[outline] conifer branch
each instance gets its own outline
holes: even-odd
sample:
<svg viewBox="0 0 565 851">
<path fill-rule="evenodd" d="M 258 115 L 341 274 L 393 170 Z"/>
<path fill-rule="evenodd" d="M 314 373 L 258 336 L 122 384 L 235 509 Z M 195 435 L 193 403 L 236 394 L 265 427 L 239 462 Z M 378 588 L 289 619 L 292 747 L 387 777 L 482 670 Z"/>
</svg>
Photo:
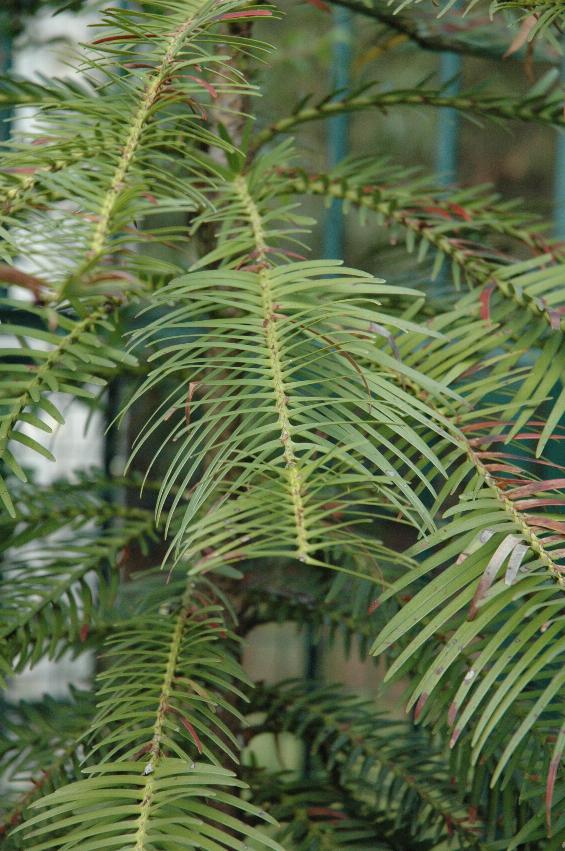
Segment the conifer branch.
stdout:
<svg viewBox="0 0 565 851">
<path fill-rule="evenodd" d="M 493 41 L 488 30 L 493 27 L 483 27 L 479 33 L 475 32 L 471 21 L 468 28 L 468 39 L 464 30 L 460 34 L 457 30 L 444 34 L 440 29 L 431 27 L 429 22 L 413 18 L 393 10 L 385 5 L 386 0 L 373 0 L 370 5 L 360 0 L 328 0 L 332 4 L 347 8 L 356 13 L 373 19 L 390 29 L 404 36 L 421 49 L 433 52 L 449 52 L 498 61 L 508 48 L 508 43 L 501 38 Z M 520 59 L 520 54 L 512 53 L 511 59 Z M 485 37 L 484 43 L 480 37 Z"/>
<path fill-rule="evenodd" d="M 249 192 L 244 176 L 239 176 L 235 181 L 235 187 L 249 221 L 255 244 L 255 251 L 260 268 L 259 273 L 263 313 L 262 325 L 270 360 L 270 368 L 280 429 L 280 439 L 282 444 L 289 494 L 292 502 L 296 531 L 297 558 L 306 563 L 309 559 L 309 542 L 304 520 L 305 512 L 303 491 L 304 487 L 304 474 L 300 468 L 294 443 L 293 430 L 288 403 L 287 388 L 285 384 L 280 352 L 280 345 L 276 328 L 277 312 L 274 302 L 269 269 L 270 263 L 267 252 L 268 248 L 261 220 L 261 215 Z"/>
<path fill-rule="evenodd" d="M 198 15 L 191 14 L 178 26 L 164 43 L 162 60 L 153 73 L 149 75 L 147 88 L 136 110 L 131 117 L 126 140 L 116 165 L 110 185 L 101 202 L 94 231 L 85 254 L 85 259 L 78 270 L 73 271 L 71 280 L 80 280 L 93 264 L 103 256 L 109 234 L 112 215 L 120 197 L 127 189 L 126 177 L 137 154 L 143 132 L 156 103 L 162 95 L 168 80 L 173 73 L 178 56 L 189 36 L 198 25 Z M 68 283 L 63 283 L 61 290 L 61 295 L 65 294 Z"/>
<path fill-rule="evenodd" d="M 441 757 L 429 741 L 417 741 L 416 735 L 410 745 L 400 746 L 401 735 L 391 738 L 393 722 L 384 723 L 382 730 L 378 723 L 383 721 L 367 702 L 344 694 L 336 687 L 319 687 L 306 691 L 300 683 L 287 682 L 277 689 L 258 689 L 254 695 L 252 707 L 267 714 L 258 722 L 258 729 L 273 732 L 291 731 L 306 739 L 311 756 L 318 756 L 326 767 L 333 768 L 346 788 L 356 778 L 370 778 L 372 770 L 380 769 L 380 788 L 409 789 L 416 808 L 425 807 L 433 814 L 433 820 L 442 825 L 444 831 L 453 830 L 474 847 L 483 848 L 478 838 L 482 828 L 479 819 L 472 824 L 465 813 L 463 802 L 458 799 L 447 778 L 437 782 L 441 772 Z M 394 807 L 394 797 L 389 801 L 382 801 L 390 814 Z M 359 759 L 351 760 L 350 753 L 358 753 Z M 378 811 L 379 800 L 373 803 Z"/>
<path fill-rule="evenodd" d="M 20 166 L 21 170 L 9 172 L 13 178 L 19 178 L 15 185 L 9 185 L 0 188 L 0 213 L 4 216 L 8 217 L 23 210 L 39 206 L 45 203 L 45 197 L 42 191 L 44 178 L 50 174 L 55 174 L 83 160 L 87 153 L 85 149 L 73 147 L 69 151 L 65 151 L 62 157 L 59 147 L 52 161 L 40 165 Z M 42 152 L 47 160 L 49 156 L 46 150 Z M 89 151 L 90 156 L 94 153 Z"/>
<path fill-rule="evenodd" d="M 17 659 L 17 670 L 22 670 L 30 660 L 34 663 L 46 652 L 53 656 L 61 652 L 62 643 L 76 642 L 84 629 L 88 635 L 92 593 L 89 582 L 95 574 L 100 579 L 97 592 L 100 601 L 107 605 L 114 595 L 117 584 L 117 562 L 128 546 L 149 539 L 154 532 L 154 522 L 151 513 L 139 509 L 129 508 L 113 514 L 121 516 L 122 525 L 115 528 L 103 529 L 105 514 L 101 511 L 96 519 L 100 530 L 95 534 L 88 530 L 89 517 L 81 514 L 82 530 L 73 522 L 72 534 L 62 537 L 55 545 L 44 542 L 41 550 L 35 553 L 37 562 L 33 564 L 33 550 L 26 555 L 27 570 L 23 576 L 20 562 L 13 557 L 3 572 L 1 645 L 4 658 Z M 84 601 L 84 611 L 79 613 L 76 598 Z M 103 577 L 109 569 L 109 578 Z"/>
<path fill-rule="evenodd" d="M 179 665 L 183 636 L 191 611 L 192 584 L 189 583 L 180 602 L 180 609 L 175 619 L 174 627 L 171 634 L 169 651 L 159 697 L 159 701 L 154 723 L 148 755 L 149 759 L 144 768 L 145 785 L 137 825 L 137 830 L 134 838 L 135 846 L 135 851 L 143 851 L 147 846 L 147 837 L 148 825 L 154 800 L 154 773 L 158 766 L 163 753 L 164 726 L 167 713 L 171 710 L 170 702 L 173 680 Z"/>
<path fill-rule="evenodd" d="M 24 820 L 31 803 L 63 783 L 76 778 L 82 751 L 81 738 L 87 731 L 92 719 L 94 705 L 90 694 L 71 688 L 72 702 L 57 701 L 48 696 L 38 703 L 22 703 L 16 709 L 8 704 L 4 706 L 3 723 L 3 739 L 0 743 L 0 763 L 6 788 L 0 819 L 0 842 L 9 849 L 25 847 L 9 832 Z M 8 788 L 17 777 L 17 787 L 12 790 Z"/>
<path fill-rule="evenodd" d="M 89 732 L 93 746 L 83 772 L 88 778 L 64 786 L 32 805 L 47 811 L 31 817 L 15 833 L 25 830 L 27 848 L 42 847 L 46 838 L 55 847 L 78 843 L 89 849 L 103 835 L 107 841 L 146 851 L 157 841 L 206 847 L 222 847 L 235 837 L 249 837 L 260 847 L 283 851 L 278 843 L 231 813 L 248 816 L 252 821 L 273 823 L 273 819 L 243 798 L 225 791 L 225 787 L 238 791 L 247 788 L 233 773 L 217 765 L 222 755 L 238 761 L 230 746 L 238 741 L 222 717 L 243 721 L 232 703 L 246 698 L 236 684 L 247 680 L 229 650 L 235 639 L 223 622 L 222 609 L 191 579 L 174 585 L 180 599 L 169 594 L 154 613 L 147 612 L 142 626 L 136 619 L 107 642 L 112 665 L 100 675 L 98 711 Z M 102 753 L 102 761 L 92 766 L 93 755 Z M 197 763 L 190 760 L 196 751 L 203 759 Z M 112 800 L 112 808 L 100 807 L 100 802 Z M 80 819 L 74 816 L 78 805 L 81 811 Z"/>
<path fill-rule="evenodd" d="M 558 91 L 544 98 L 504 98 L 494 95 L 480 95 L 472 93 L 449 96 L 444 94 L 439 90 L 431 90 L 419 88 L 405 90 L 387 91 L 370 96 L 361 95 L 335 100 L 328 99 L 317 105 L 302 108 L 289 116 L 278 120 L 258 133 L 254 138 L 252 152 L 257 150 L 279 135 L 290 132 L 294 128 L 304 123 L 373 108 L 386 112 L 387 108 L 399 106 L 428 106 L 453 109 L 495 119 L 518 120 L 531 123 L 539 123 L 555 127 L 565 126 L 561 100 Z"/>
<path fill-rule="evenodd" d="M 425 213 L 402 206 L 404 198 L 391 190 L 389 198 L 386 188 L 369 185 L 358 186 L 344 178 L 290 173 L 287 185 L 289 192 L 319 195 L 326 197 L 342 199 L 358 207 L 371 210 L 381 215 L 387 225 L 398 225 L 413 233 L 417 237 L 428 242 L 460 268 L 469 282 L 478 287 L 493 284 L 505 298 L 526 309 L 535 317 L 542 317 L 550 329 L 565 332 L 565 316 L 559 317 L 541 298 L 532 296 L 523 288 L 515 285 L 503 271 L 509 267 L 510 258 L 505 262 L 504 256 L 499 263 L 484 259 L 484 246 L 478 244 L 475 252 L 472 245 L 463 246 L 458 238 L 447 235 L 427 222 Z M 547 263 L 564 260 L 565 254 L 561 246 L 551 247 L 540 233 L 513 224 L 505 225 L 503 218 L 498 217 L 496 225 L 497 232 L 507 235 L 525 244 L 536 252 L 547 253 Z M 446 213 L 451 214 L 450 203 L 434 199 L 433 204 L 440 210 L 445 209 Z"/>
<path fill-rule="evenodd" d="M 528 514 L 516 508 L 516 502 L 509 498 L 502 486 L 505 480 L 499 480 L 489 471 L 488 466 L 481 458 L 480 454 L 475 447 L 482 440 L 476 436 L 473 446 L 467 439 L 466 444 L 467 455 L 479 475 L 493 492 L 497 500 L 506 512 L 529 547 L 548 571 L 552 579 L 565 592 L 565 567 L 559 564 L 545 546 L 543 540 L 534 530 L 536 526 L 536 515 Z M 489 439 L 485 435 L 484 442 L 488 445 Z"/>
<path fill-rule="evenodd" d="M 43 344 L 46 340 L 51 347 L 47 352 L 23 346 L 15 350 L 16 354 L 26 357 L 31 363 L 23 367 L 25 378 L 21 379 L 21 366 L 0 387 L 0 402 L 4 396 L 7 400 L 0 418 L 0 458 L 23 482 L 27 477 L 10 450 L 11 441 L 22 443 L 49 460 L 53 460 L 52 454 L 35 439 L 17 428 L 25 420 L 40 431 L 51 433 L 54 428 L 27 411 L 36 407 L 44 411 L 60 425 L 64 420 L 62 415 L 48 398 L 49 393 L 60 390 L 88 397 L 92 393 L 79 387 L 88 383 L 106 383 L 95 372 L 106 373 L 118 364 L 136 364 L 135 359 L 123 352 L 104 345 L 98 334 L 107 324 L 109 316 L 123 300 L 107 297 L 85 315 L 75 320 L 46 307 L 40 315 L 52 324 L 55 319 L 55 329 L 46 332 L 29 327 L 3 323 L 2 332 L 16 334 L 24 338 L 39 338 Z M 9 514 L 15 516 L 13 502 L 0 476 L 0 496 Z M 65 333 L 56 333 L 56 324 L 61 325 Z"/>
</svg>

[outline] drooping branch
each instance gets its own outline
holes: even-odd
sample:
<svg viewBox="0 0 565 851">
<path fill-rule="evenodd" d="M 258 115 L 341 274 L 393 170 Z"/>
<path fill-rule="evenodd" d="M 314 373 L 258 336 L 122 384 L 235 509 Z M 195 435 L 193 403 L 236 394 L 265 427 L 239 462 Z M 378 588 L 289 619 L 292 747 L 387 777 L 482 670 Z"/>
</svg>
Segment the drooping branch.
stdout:
<svg viewBox="0 0 565 851">
<path fill-rule="evenodd" d="M 251 708 L 266 714 L 257 722 L 256 732 L 263 730 L 275 733 L 285 731 L 293 732 L 305 739 L 312 757 L 318 756 L 323 765 L 334 768 L 337 779 L 346 787 L 352 782 L 369 778 L 372 772 L 380 771 L 379 787 L 402 790 L 412 798 L 416 809 L 427 808 L 433 820 L 479 847 L 480 821 L 471 822 L 447 777 L 442 779 L 442 759 L 429 740 L 421 739 L 409 724 L 396 723 L 396 735 L 392 735 L 392 721 L 380 728 L 379 722 L 383 720 L 366 701 L 345 694 L 336 687 L 319 687 L 308 691 L 302 684 L 288 683 L 277 688 L 256 690 Z M 394 808 L 394 799 L 382 801 L 389 814 Z M 355 760 L 350 759 L 352 752 L 359 757 Z"/>
<path fill-rule="evenodd" d="M 35 408 L 42 410 L 59 424 L 65 422 L 62 414 L 48 397 L 50 393 L 58 390 L 87 398 L 93 394 L 82 386 L 89 383 L 105 384 L 105 380 L 95 373 L 102 371 L 105 375 L 119 363 L 132 365 L 137 362 L 126 353 L 105 345 L 101 338 L 101 331 L 106 327 L 111 315 L 124 300 L 111 297 L 105 299 L 82 317 L 74 319 L 46 307 L 42 316 L 55 328 L 47 331 L 30 326 L 4 323 L 3 332 L 27 339 L 37 339 L 50 345 L 48 350 L 23 346 L 10 352 L 26 359 L 28 364 L 14 364 L 14 374 L 3 381 L 0 390 L 0 402 L 6 399 L 0 417 L 0 457 L 12 472 L 25 482 L 27 477 L 9 448 L 13 440 L 22 444 L 49 460 L 54 460 L 51 452 L 35 439 L 18 427 L 25 421 L 36 430 L 51 433 L 54 428 L 31 412 Z M 14 517 L 14 508 L 8 490 L 0 476 L 0 496 L 10 514 Z M 65 334 L 56 333 L 56 325 L 62 326 Z"/>
<path fill-rule="evenodd" d="M 78 519 L 65 518 L 71 531 L 58 537 L 57 545 L 50 544 L 43 539 L 41 549 L 28 551 L 23 571 L 22 562 L 13 557 L 3 571 L 0 641 L 1 654 L 20 671 L 30 660 L 36 662 L 46 653 L 53 655 L 61 649 L 62 644 L 85 640 L 89 632 L 92 606 L 92 593 L 89 582 L 96 576 L 98 581 L 98 608 L 103 608 L 111 602 L 115 592 L 121 556 L 130 546 L 144 544 L 154 533 L 154 523 L 152 514 L 141 509 L 116 507 L 112 515 L 120 518 L 120 526 L 104 528 L 112 514 L 102 510 L 96 518 L 98 529 L 96 533 L 89 528 L 91 523 L 87 514 Z"/>
<path fill-rule="evenodd" d="M 449 52 L 493 60 L 500 60 L 508 48 L 509 43 L 502 33 L 498 40 L 492 38 L 492 21 L 480 28 L 474 28 L 471 20 L 466 27 L 461 25 L 460 29 L 455 28 L 447 33 L 442 32 L 440 28 L 431 26 L 429 21 L 410 17 L 395 11 L 382 0 L 375 0 L 370 5 L 358 0 L 329 0 L 330 3 L 347 8 L 356 13 L 372 19 L 407 38 L 421 49 L 434 52 Z M 520 53 L 514 52 L 509 58 L 516 59 L 520 58 Z"/>
<path fill-rule="evenodd" d="M 252 151 L 257 150 L 278 135 L 289 132 L 295 127 L 312 121 L 321 120 L 341 114 L 362 111 L 373 108 L 386 112 L 388 108 L 403 106 L 451 108 L 477 115 L 496 119 L 515 120 L 557 127 L 565 126 L 560 92 L 556 91 L 545 97 L 526 98 L 506 98 L 495 95 L 483 95 L 463 92 L 458 95 L 446 95 L 442 91 L 420 88 L 413 88 L 404 90 L 385 91 L 372 95 L 360 95 L 334 100 L 327 99 L 320 104 L 302 108 L 293 114 L 278 120 L 258 133 L 254 139 Z"/>
<path fill-rule="evenodd" d="M 476 251 L 469 245 L 433 226 L 425 208 L 421 214 L 420 210 L 404 206 L 406 198 L 392 189 L 389 196 L 386 189 L 371 184 L 360 186 L 346 179 L 326 176 L 315 176 L 289 171 L 288 191 L 304 194 L 312 194 L 345 200 L 360 208 L 368 209 L 381 215 L 386 225 L 398 225 L 430 244 L 459 267 L 468 281 L 478 288 L 491 283 L 508 299 L 531 312 L 533 316 L 543 318 L 550 329 L 565 331 L 565 316 L 559 316 L 543 299 L 532 296 L 523 288 L 514 286 L 511 279 L 500 273 L 507 269 L 511 260 L 501 257 L 498 263 L 484 257 L 484 246 L 478 246 Z M 564 259 L 565 254 L 561 246 L 552 247 L 543 236 L 534 230 L 511 223 L 505 226 L 503 217 L 498 216 L 496 223 L 496 231 L 521 242 L 537 253 L 547 253 L 547 263 Z M 453 206 L 449 201 L 444 202 L 433 199 L 435 211 L 449 216 L 453 215 Z"/>
<path fill-rule="evenodd" d="M 38 798 L 64 783 L 77 778 L 80 772 L 79 766 L 83 748 L 81 740 L 88 730 L 94 710 L 94 704 L 90 694 L 71 688 L 73 702 L 61 702 L 49 696 L 44 697 L 41 703 L 22 703 L 16 708 L 7 706 L 3 719 L 3 737 L 0 743 L 0 760 L 3 776 L 9 785 L 12 778 L 18 777 L 16 788 L 8 790 L 3 796 L 0 818 L 0 843 L 9 847 L 22 847 L 19 842 L 12 844 L 10 831 L 22 822 L 30 805 Z"/>
<path fill-rule="evenodd" d="M 177 669 L 180 663 L 182 641 L 187 622 L 191 613 L 191 586 L 187 586 L 181 602 L 171 635 L 168 655 L 160 692 L 158 705 L 155 717 L 150 745 L 148 752 L 148 759 L 143 772 L 145 780 L 145 787 L 137 823 L 137 830 L 134 838 L 135 844 L 135 851 L 143 851 L 147 846 L 149 821 L 154 801 L 154 788 L 155 782 L 154 775 L 163 754 L 164 742 L 166 738 L 165 724 L 166 716 L 170 709 L 170 702 L 174 679 L 177 675 Z"/>
<path fill-rule="evenodd" d="M 258 262 L 262 304 L 264 316 L 262 325 L 269 354 L 271 375 L 280 429 L 280 439 L 282 443 L 289 494 L 292 502 L 296 531 L 297 558 L 302 561 L 309 561 L 309 543 L 305 524 L 304 487 L 304 475 L 301 470 L 295 447 L 283 367 L 280 352 L 280 344 L 276 324 L 276 312 L 269 269 L 268 247 L 263 229 L 260 212 L 249 191 L 244 176 L 239 176 L 235 182 L 235 187 L 249 221 L 255 244 L 255 251 Z"/>
</svg>

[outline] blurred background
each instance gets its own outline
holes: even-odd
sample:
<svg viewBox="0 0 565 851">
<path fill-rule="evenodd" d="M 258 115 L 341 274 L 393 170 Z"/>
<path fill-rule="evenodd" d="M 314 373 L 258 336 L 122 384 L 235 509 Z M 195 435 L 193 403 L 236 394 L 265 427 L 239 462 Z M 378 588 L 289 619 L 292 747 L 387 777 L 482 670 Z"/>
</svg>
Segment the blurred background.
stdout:
<svg viewBox="0 0 565 851">
<path fill-rule="evenodd" d="M 328 10 L 320 0 L 311 3 L 282 1 L 283 20 L 258 24 L 255 35 L 278 44 L 267 65 L 256 70 L 264 94 L 255 106 L 262 126 L 287 113 L 307 94 L 318 100 L 337 89 L 352 91 L 375 79 L 397 90 L 428 79 L 433 86 L 440 80 L 450 91 L 484 84 L 491 91 L 524 94 L 550 70 L 560 74 L 560 57 L 554 45 L 546 45 L 532 56 L 522 49 L 501 61 L 517 32 L 502 15 L 491 26 L 483 3 L 472 19 L 459 19 L 456 12 L 437 22 L 432 4 L 417 4 L 414 18 L 423 28 L 446 37 L 471 24 L 476 26 L 485 55 L 458 56 L 417 47 L 397 29 L 339 7 Z M 549 219 L 555 213 L 554 235 L 565 238 L 560 220 L 565 216 L 565 150 L 556 133 L 549 128 L 524 124 L 505 126 L 458 117 L 449 110 L 400 107 L 387 114 L 376 111 L 303 125 L 295 131 L 302 167 L 316 173 L 350 155 L 371 154 L 436 175 L 439 185 L 490 183 L 505 197 L 521 196 L 527 209 Z M 313 647 L 311 636 L 297 633 L 291 624 L 263 625 L 252 634 L 245 652 L 246 667 L 253 678 L 271 681 L 309 673 L 340 680 L 400 712 L 402 684 L 381 696 L 379 671 L 374 663 L 360 663 L 353 647 L 348 661 L 339 647 Z M 14 1 L 8 11 L 0 12 L 0 67 L 24 77 L 64 75 L 75 73 L 68 67 L 80 42 L 89 39 L 89 27 L 96 18 L 97 3 L 85 3 L 78 12 L 68 11 L 54 16 L 51 5 L 31 13 L 27 2 Z M 430 270 L 406 253 L 403 242 L 392 230 L 378 229 L 373 219 L 364 225 L 355 214 L 344 218 L 337 203 L 331 209 L 311 198 L 304 210 L 318 221 L 308 241 L 314 254 L 338 257 L 394 282 L 423 285 L 434 292 Z M 125 466 L 129 427 L 105 433 L 128 388 L 112 386 L 96 411 L 75 403 L 49 447 L 58 459 L 57 464 L 40 463 L 20 450 L 25 466 L 34 466 L 37 480 L 44 482 L 75 474 L 82 467 L 99 466 L 118 476 Z M 46 692 L 63 697 L 70 683 L 81 686 L 90 678 L 95 661 L 85 653 L 77 659 L 66 658 L 56 663 L 44 662 L 13 680 L 7 698 L 32 698 Z M 13 114 L 3 113 L 0 133 L 34 130 L 33 111 L 22 109 Z M 375 0 L 376 7 L 388 8 L 386 2 Z"/>
</svg>

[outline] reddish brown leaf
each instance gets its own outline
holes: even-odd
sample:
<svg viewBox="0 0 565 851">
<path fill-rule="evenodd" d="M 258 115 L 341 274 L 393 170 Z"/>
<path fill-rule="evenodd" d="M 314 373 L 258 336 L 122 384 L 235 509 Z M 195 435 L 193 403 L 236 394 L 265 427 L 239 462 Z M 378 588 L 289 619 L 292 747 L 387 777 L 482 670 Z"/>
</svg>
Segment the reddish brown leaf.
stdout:
<svg viewBox="0 0 565 851">
<path fill-rule="evenodd" d="M 469 212 L 459 205 L 458 204 L 450 203 L 449 208 L 463 219 L 468 222 L 472 221 L 472 218 Z"/>
<path fill-rule="evenodd" d="M 328 13 L 330 12 L 330 8 L 328 4 L 322 0 L 306 0 L 309 4 L 321 11 Z"/>
<path fill-rule="evenodd" d="M 531 526 L 539 528 L 547 528 L 565 535 L 565 522 L 539 516 L 527 514 L 525 518 Z"/>
<path fill-rule="evenodd" d="M 210 83 L 204 79 L 193 75 L 188 75 L 190 79 L 196 82 L 208 91 L 208 92 L 213 99 L 218 99 L 218 93 L 214 86 Z"/>
<path fill-rule="evenodd" d="M 537 15 L 531 14 L 524 19 L 517 33 L 509 47 L 503 55 L 503 59 L 506 59 L 518 51 L 528 42 L 530 34 L 536 25 L 538 21 Z"/>
<path fill-rule="evenodd" d="M 550 552 L 551 557 L 553 560 L 565 557 L 565 548 L 559 548 Z M 544 545 L 548 545 L 548 539 L 544 539 Z M 562 538 L 560 536 L 558 541 L 562 542 Z"/>
<path fill-rule="evenodd" d="M 518 500 L 514 503 L 516 508 L 520 510 L 527 510 L 539 507 L 561 505 L 565 504 L 565 498 L 536 498 L 530 499 Z"/>
<path fill-rule="evenodd" d="M 202 753 L 202 744 L 196 731 L 190 722 L 183 716 L 179 714 L 180 720 L 182 724 L 188 732 L 192 738 L 196 746 L 199 753 Z"/>
<path fill-rule="evenodd" d="M 476 806 L 470 806 L 467 812 L 468 816 L 468 820 L 470 823 L 474 823 L 478 821 L 478 810 Z"/>
<path fill-rule="evenodd" d="M 37 171 L 37 167 L 14 167 L 12 168 L 1 169 L 3 173 L 12 174 L 33 174 Z"/>
<path fill-rule="evenodd" d="M 471 423 L 461 427 L 461 431 L 465 433 L 475 431 L 484 428 L 497 427 L 504 426 L 508 425 L 508 422 L 503 420 L 486 420 Z"/>
<path fill-rule="evenodd" d="M 93 41 L 92 44 L 94 45 L 119 41 L 129 40 L 133 40 L 138 39 L 142 37 L 137 35 L 131 34 L 123 34 L 121 35 L 107 36 Z M 158 37 L 157 34 L 149 33 L 144 33 L 143 35 L 143 39 L 148 38 L 154 38 Z"/>
<path fill-rule="evenodd" d="M 33 295 L 36 301 L 41 300 L 42 296 L 42 291 L 49 286 L 44 280 L 14 267 L 4 264 L 0 264 L 0 280 L 4 283 L 12 284 L 29 290 Z"/>
<path fill-rule="evenodd" d="M 547 832 L 550 837 L 551 835 L 551 811 L 555 785 L 557 774 L 561 761 L 561 753 L 557 753 L 552 759 L 549 767 L 546 785 L 545 804 Z"/>
<path fill-rule="evenodd" d="M 325 807 L 309 807 L 307 811 L 308 816 L 313 818 L 318 817 L 323 817 L 334 820 L 341 820 L 346 818 L 345 813 Z"/>
<path fill-rule="evenodd" d="M 117 562 L 116 561 L 117 566 L 122 566 L 129 558 L 131 554 L 130 547 L 126 546 L 118 553 Z"/>
<path fill-rule="evenodd" d="M 544 546 L 547 546 L 556 543 L 563 543 L 563 540 L 561 535 L 549 535 L 544 537 Z"/>
<path fill-rule="evenodd" d="M 565 487 L 565 478 L 551 479 L 553 480 L 531 482 L 521 487 L 514 489 L 507 494 L 510 499 L 515 499 L 532 495 L 543 491 L 552 490 L 556 490 Z"/>
<path fill-rule="evenodd" d="M 451 220 L 452 218 L 450 214 L 444 208 L 436 206 L 426 206 L 422 209 L 427 213 L 439 216 L 444 219 Z"/>
<path fill-rule="evenodd" d="M 419 698 L 416 704 L 414 712 L 414 719 L 418 720 L 423 710 L 429 696 L 428 692 L 423 692 Z"/>
<path fill-rule="evenodd" d="M 471 438 L 468 440 L 469 444 L 473 446 L 482 444 L 483 443 L 504 442 L 508 439 L 508 435 L 502 434 L 497 435 L 487 435 Z M 531 432 L 521 432 L 513 436 L 512 440 L 538 440 L 541 436 L 541 432 L 537 431 Z M 557 440 L 564 439 L 564 436 L 560 435 L 552 435 L 552 440 Z"/>
<path fill-rule="evenodd" d="M 518 474 L 522 472 L 521 468 L 512 465 L 499 463 L 493 464 L 484 464 L 485 468 L 490 472 L 508 472 Z"/>
<path fill-rule="evenodd" d="M 224 21 L 227 20 L 243 19 L 263 17 L 271 17 L 274 13 L 269 10 L 248 10 L 250 11 L 230 12 L 218 17 L 216 20 Z"/>
<path fill-rule="evenodd" d="M 515 453 L 496 451 L 487 451 L 479 450 L 474 453 L 476 457 L 483 459 L 509 459 L 516 462 L 517 458 Z"/>
<path fill-rule="evenodd" d="M 185 418 L 187 425 L 190 424 L 191 414 L 191 402 L 193 398 L 194 393 L 199 386 L 200 382 L 190 382 L 186 401 L 185 406 Z"/>
<path fill-rule="evenodd" d="M 490 304 L 492 295 L 496 288 L 494 284 L 491 283 L 486 285 L 482 290 L 480 294 L 480 316 L 484 321 L 490 321 Z"/>
<path fill-rule="evenodd" d="M 152 747 L 152 742 L 148 742 L 133 755 L 132 759 L 135 761 L 141 757 L 141 756 L 146 754 L 151 751 Z"/>
<path fill-rule="evenodd" d="M 88 637 L 89 633 L 89 623 L 85 623 L 81 626 L 79 634 L 80 640 L 81 642 L 85 642 Z"/>
</svg>

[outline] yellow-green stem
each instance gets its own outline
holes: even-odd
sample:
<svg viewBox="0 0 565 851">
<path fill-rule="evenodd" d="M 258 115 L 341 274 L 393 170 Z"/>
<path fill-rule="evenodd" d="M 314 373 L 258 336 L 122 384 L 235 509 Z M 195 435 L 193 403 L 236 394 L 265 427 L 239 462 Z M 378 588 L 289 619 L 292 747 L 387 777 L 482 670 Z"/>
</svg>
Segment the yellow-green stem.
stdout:
<svg viewBox="0 0 565 851">
<path fill-rule="evenodd" d="M 152 110 L 171 74 L 177 55 L 181 49 L 188 33 L 194 25 L 194 16 L 183 22 L 171 35 L 167 49 L 160 64 L 157 68 L 133 117 L 126 140 L 114 172 L 111 184 L 103 199 L 92 238 L 83 263 L 71 275 L 63 285 L 62 289 L 63 293 L 70 280 L 77 280 L 103 255 L 110 228 L 112 216 L 117 202 L 125 188 L 125 180 L 138 150 L 142 134 Z"/>
<path fill-rule="evenodd" d="M 518 510 L 498 485 L 495 478 L 489 472 L 473 450 L 469 446 L 467 454 L 477 470 L 487 484 L 495 493 L 498 500 L 519 528 L 524 539 L 549 571 L 552 577 L 563 590 L 565 590 L 565 576 L 545 548 L 543 542 L 533 530 L 527 520 L 524 514 Z"/>
<path fill-rule="evenodd" d="M 161 747 L 165 717 L 168 710 L 174 676 L 180 653 L 184 629 L 189 613 L 191 584 L 190 582 L 183 596 L 180 610 L 172 633 L 168 658 L 157 711 L 149 753 L 149 760 L 145 767 L 146 780 L 135 840 L 134 851 L 143 851 L 146 847 L 147 827 L 154 795 L 154 773 L 161 756 Z"/>
<path fill-rule="evenodd" d="M 302 561 L 308 561 L 308 538 L 305 523 L 305 511 L 303 493 L 303 477 L 300 470 L 292 434 L 292 427 L 284 378 L 279 339 L 277 331 L 267 244 L 259 211 L 249 191 L 245 178 L 239 175 L 235 181 L 235 187 L 246 213 L 253 233 L 256 249 L 256 254 L 260 267 L 259 275 L 263 312 L 263 327 L 266 344 L 269 355 L 269 361 L 281 435 L 288 488 L 292 504 L 296 532 L 297 558 Z"/>
<path fill-rule="evenodd" d="M 288 187 L 295 192 L 306 192 L 346 200 L 359 207 L 364 207 L 382 215 L 391 223 L 395 223 L 428 242 L 453 261 L 474 285 L 481 286 L 491 282 L 508 299 L 525 308 L 535 316 L 544 318 L 550 329 L 554 330 L 554 319 L 542 299 L 528 295 L 522 288 L 514 286 L 512 282 L 497 274 L 497 266 L 479 257 L 473 255 L 469 250 L 458 247 L 455 241 L 425 225 L 421 219 L 411 215 L 404 209 L 387 200 L 378 200 L 370 194 L 364 194 L 362 188 L 346 186 L 344 181 L 329 182 L 321 179 L 300 176 L 290 179 Z M 508 235 L 521 241 L 533 248 L 539 249 L 527 232 L 517 228 L 508 231 Z M 560 319 L 559 330 L 565 331 L 565 317 Z"/>
</svg>

